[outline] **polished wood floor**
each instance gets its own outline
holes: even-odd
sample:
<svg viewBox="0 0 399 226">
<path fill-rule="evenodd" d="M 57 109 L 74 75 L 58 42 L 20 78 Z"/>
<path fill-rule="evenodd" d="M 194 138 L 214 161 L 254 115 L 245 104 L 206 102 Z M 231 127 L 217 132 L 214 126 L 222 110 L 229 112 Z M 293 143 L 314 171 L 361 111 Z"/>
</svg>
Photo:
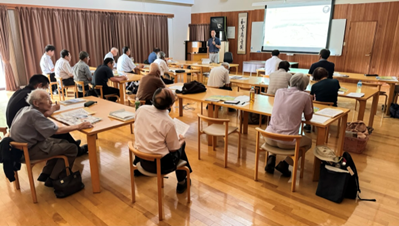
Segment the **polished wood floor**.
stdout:
<svg viewBox="0 0 399 226">
<path fill-rule="evenodd" d="M 358 202 L 346 199 L 339 205 L 314 195 L 318 184 L 310 179 L 313 161 L 313 155 L 311 151 L 307 153 L 304 178 L 297 181 L 297 192 L 291 194 L 289 179 L 281 177 L 277 171 L 274 175 L 268 175 L 261 168 L 258 182 L 253 181 L 255 134 L 254 125 L 249 128 L 249 135 L 242 135 L 242 157 L 237 157 L 237 135 L 232 135 L 229 139 L 229 161 L 228 168 L 223 168 L 223 140 L 218 140 L 218 146 L 215 152 L 205 144 L 206 136 L 202 137 L 201 153 L 202 159 L 197 159 L 197 115 L 201 104 L 186 101 L 187 107 L 181 120 L 191 125 L 187 135 L 187 153 L 193 169 L 192 178 L 191 203 L 187 205 L 185 194 L 176 195 L 176 177 L 172 174 L 165 180 L 164 197 L 165 220 L 159 224 L 157 214 L 156 178 L 137 177 L 137 200 L 135 204 L 131 204 L 128 151 L 127 142 L 134 139 L 128 126 L 99 134 L 98 145 L 102 193 L 92 194 L 88 156 L 78 157 L 73 170 L 81 170 L 86 188 L 80 192 L 64 199 L 57 199 L 51 189 L 36 181 L 38 204 L 32 203 L 25 166 L 20 173 L 21 191 L 15 190 L 13 185 L 5 178 L 4 173 L 0 173 L 0 225 L 183 225 L 399 225 L 399 136 L 398 132 L 399 120 L 383 117 L 380 107 L 374 120 L 375 129 L 371 137 L 366 150 L 363 154 L 353 154 L 359 173 L 362 198 L 375 198 L 378 202 Z M 348 121 L 355 120 L 354 100 L 339 98 L 339 106 L 352 109 Z M 5 125 L 4 114 L 8 93 L 0 91 L 1 125 Z M 220 117 L 230 118 L 233 124 L 237 124 L 236 113 L 221 109 Z M 331 137 L 328 145 L 334 148 L 336 144 L 336 125 L 331 127 Z M 84 136 L 74 131 L 73 136 L 85 143 Z M 39 174 L 42 166 L 35 166 L 34 171 L 35 179 Z M 365 114 L 367 119 L 371 103 L 369 101 Z M 177 116 L 177 107 L 171 113 L 172 118 Z M 379 105 L 384 102 L 382 96 Z M 311 136 L 315 138 L 315 132 Z"/>
</svg>

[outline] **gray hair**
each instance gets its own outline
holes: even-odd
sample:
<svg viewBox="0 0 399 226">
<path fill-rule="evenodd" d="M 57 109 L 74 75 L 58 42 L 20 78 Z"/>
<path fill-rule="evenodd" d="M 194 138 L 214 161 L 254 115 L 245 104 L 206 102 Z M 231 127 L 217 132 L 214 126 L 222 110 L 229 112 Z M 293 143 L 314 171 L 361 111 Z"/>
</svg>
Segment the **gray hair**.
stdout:
<svg viewBox="0 0 399 226">
<path fill-rule="evenodd" d="M 306 75 L 302 73 L 297 73 L 293 75 L 290 80 L 290 87 L 295 87 L 300 90 L 303 91 L 305 91 L 309 83 L 309 77 Z"/>
<path fill-rule="evenodd" d="M 30 94 L 29 92 L 27 99 L 26 100 L 29 105 L 33 106 L 33 102 L 36 101 L 40 101 L 43 97 L 44 95 L 47 96 L 49 95 L 45 89 L 37 89 L 33 90 Z"/>
<path fill-rule="evenodd" d="M 229 63 L 225 62 L 224 62 L 220 64 L 222 65 L 220 66 L 228 67 L 226 68 L 230 69 L 230 67 Z"/>
<path fill-rule="evenodd" d="M 79 58 L 80 60 L 84 60 L 85 58 L 89 57 L 89 54 L 86 52 L 85 51 L 81 51 L 79 54 Z"/>
<path fill-rule="evenodd" d="M 165 57 L 165 53 L 162 51 L 161 51 L 157 53 L 157 58 L 160 59 L 164 59 Z"/>
</svg>

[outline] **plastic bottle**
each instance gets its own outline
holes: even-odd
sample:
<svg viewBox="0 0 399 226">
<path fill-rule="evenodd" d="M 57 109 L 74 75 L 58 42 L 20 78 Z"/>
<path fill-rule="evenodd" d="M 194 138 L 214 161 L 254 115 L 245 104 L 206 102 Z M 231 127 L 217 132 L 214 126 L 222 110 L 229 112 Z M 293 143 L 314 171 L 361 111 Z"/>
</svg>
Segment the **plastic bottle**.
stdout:
<svg viewBox="0 0 399 226">
<path fill-rule="evenodd" d="M 359 82 L 357 84 L 357 88 L 356 92 L 359 93 L 361 92 L 362 85 L 362 81 L 360 79 Z"/>
<path fill-rule="evenodd" d="M 249 93 L 250 97 L 250 101 L 253 102 L 254 102 L 255 98 L 255 90 L 253 86 L 252 86 L 250 90 L 250 95 Z"/>
<path fill-rule="evenodd" d="M 138 97 L 136 97 L 135 106 L 136 112 L 137 110 L 140 106 L 140 102 Z"/>
</svg>

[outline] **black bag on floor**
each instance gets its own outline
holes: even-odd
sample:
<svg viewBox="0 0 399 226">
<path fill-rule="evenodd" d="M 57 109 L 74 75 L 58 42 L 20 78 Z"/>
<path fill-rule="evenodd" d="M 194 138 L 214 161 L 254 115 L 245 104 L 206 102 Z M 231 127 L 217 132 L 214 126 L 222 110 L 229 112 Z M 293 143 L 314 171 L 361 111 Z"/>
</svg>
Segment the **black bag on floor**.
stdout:
<svg viewBox="0 0 399 226">
<path fill-rule="evenodd" d="M 60 179 L 53 181 L 54 192 L 57 198 L 64 198 L 77 192 L 81 190 L 85 187 L 83 183 L 82 182 L 80 171 L 72 172 L 70 168 L 68 167 L 65 169 L 70 171 L 70 175 L 62 179 Z"/>
<path fill-rule="evenodd" d="M 177 90 L 176 89 L 176 93 L 188 94 L 192 94 L 204 92 L 208 89 L 202 84 L 197 81 L 190 81 L 192 82 L 184 83 L 182 90 L 183 91 Z"/>
<path fill-rule="evenodd" d="M 390 116 L 394 118 L 399 118 L 399 105 L 397 104 L 392 103 L 389 110 L 390 110 Z"/>
</svg>

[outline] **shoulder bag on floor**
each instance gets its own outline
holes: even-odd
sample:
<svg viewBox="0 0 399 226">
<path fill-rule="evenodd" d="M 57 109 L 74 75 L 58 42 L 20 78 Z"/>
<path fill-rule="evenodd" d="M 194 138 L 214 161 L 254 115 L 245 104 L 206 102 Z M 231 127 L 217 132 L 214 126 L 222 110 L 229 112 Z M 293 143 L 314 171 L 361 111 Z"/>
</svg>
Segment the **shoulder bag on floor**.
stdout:
<svg viewBox="0 0 399 226">
<path fill-rule="evenodd" d="M 57 198 L 63 198 L 73 194 L 81 190 L 85 187 L 83 183 L 82 182 L 80 171 L 72 172 L 70 168 L 68 167 L 65 169 L 70 171 L 70 175 L 62 179 L 60 179 L 53 181 L 54 192 Z"/>
</svg>

